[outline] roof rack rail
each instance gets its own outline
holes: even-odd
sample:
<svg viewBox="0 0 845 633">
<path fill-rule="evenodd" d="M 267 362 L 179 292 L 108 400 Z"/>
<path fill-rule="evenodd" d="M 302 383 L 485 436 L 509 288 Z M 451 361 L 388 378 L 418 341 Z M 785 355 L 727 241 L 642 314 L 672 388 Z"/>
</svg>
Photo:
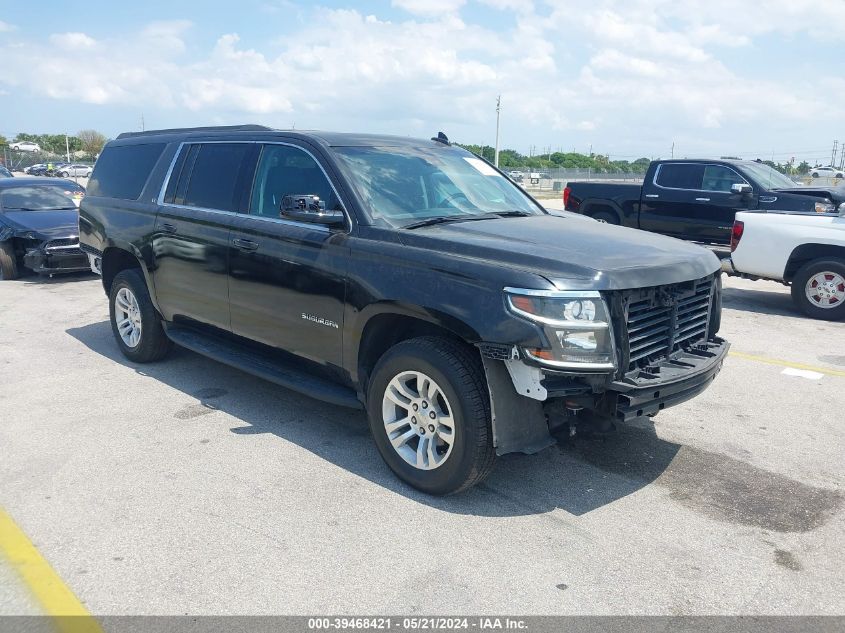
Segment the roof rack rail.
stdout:
<svg viewBox="0 0 845 633">
<path fill-rule="evenodd" d="M 161 129 L 155 130 L 148 130 L 141 132 L 124 132 L 117 136 L 117 139 L 131 138 L 136 137 L 176 133 L 195 132 L 212 132 L 219 131 L 223 132 L 232 131 L 271 131 L 274 129 L 267 126 L 254 124 L 247 124 L 246 125 L 218 126 Z"/>
</svg>

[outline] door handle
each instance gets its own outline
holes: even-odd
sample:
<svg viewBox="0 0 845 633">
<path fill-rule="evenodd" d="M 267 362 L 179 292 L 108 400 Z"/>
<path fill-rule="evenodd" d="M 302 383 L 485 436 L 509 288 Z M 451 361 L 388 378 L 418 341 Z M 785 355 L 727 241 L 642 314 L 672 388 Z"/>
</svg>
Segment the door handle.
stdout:
<svg viewBox="0 0 845 633">
<path fill-rule="evenodd" d="M 169 233 L 175 233 L 177 232 L 177 228 L 175 225 L 168 223 L 162 223 L 160 226 L 163 231 Z"/>
<path fill-rule="evenodd" d="M 702 197 L 698 197 L 700 198 L 695 198 L 696 201 L 707 202 L 711 201 L 710 200 L 710 198 Z"/>
<path fill-rule="evenodd" d="M 660 196 L 657 194 L 646 194 L 645 197 L 648 198 L 657 198 Z"/>
<path fill-rule="evenodd" d="M 235 246 L 243 250 L 252 251 L 258 249 L 259 245 L 258 243 L 251 240 L 236 238 L 231 241 Z"/>
</svg>

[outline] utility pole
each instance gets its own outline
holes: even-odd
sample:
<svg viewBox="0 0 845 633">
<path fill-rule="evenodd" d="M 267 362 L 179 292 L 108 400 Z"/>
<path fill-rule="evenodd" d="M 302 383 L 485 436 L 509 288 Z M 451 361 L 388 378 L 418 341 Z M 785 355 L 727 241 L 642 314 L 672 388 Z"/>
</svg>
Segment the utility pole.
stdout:
<svg viewBox="0 0 845 633">
<path fill-rule="evenodd" d="M 838 145 L 838 140 L 834 140 L 833 145 L 831 159 L 830 166 L 834 166 L 835 164 L 836 157 Z"/>
<path fill-rule="evenodd" d="M 674 156 L 674 149 L 675 145 L 674 141 L 673 141 L 671 149 L 671 157 L 673 160 Z"/>
<path fill-rule="evenodd" d="M 67 133 L 66 136 L 66 154 L 67 162 L 70 163 L 69 145 L 69 141 Z"/>
<path fill-rule="evenodd" d="M 142 132 L 145 131 L 145 125 L 144 116 L 142 112 L 141 115 L 141 130 Z"/>
<path fill-rule="evenodd" d="M 499 163 L 499 139 L 500 119 L 501 99 L 501 95 L 497 96 L 496 113 L 496 142 L 494 160 L 494 164 L 498 169 Z"/>
</svg>

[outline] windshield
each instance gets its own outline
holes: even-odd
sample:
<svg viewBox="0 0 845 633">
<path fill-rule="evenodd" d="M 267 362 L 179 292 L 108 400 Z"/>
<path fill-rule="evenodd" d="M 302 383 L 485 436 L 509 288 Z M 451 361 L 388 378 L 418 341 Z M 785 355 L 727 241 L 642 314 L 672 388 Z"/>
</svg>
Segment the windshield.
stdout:
<svg viewBox="0 0 845 633">
<path fill-rule="evenodd" d="M 67 209 L 76 207 L 74 200 L 59 187 L 49 186 L 25 186 L 9 188 L 0 190 L 0 208 L 5 209 L 40 211 L 44 210 Z"/>
<path fill-rule="evenodd" d="M 760 163 L 742 164 L 742 166 L 759 184 L 767 189 L 772 189 L 795 188 L 799 185 L 783 174 L 767 165 Z"/>
<path fill-rule="evenodd" d="M 481 159 L 462 149 L 444 146 L 440 147 L 341 147 L 333 149 L 346 167 L 361 198 L 372 224 L 399 227 L 407 226 L 432 218 L 452 218 L 459 219 L 463 216 L 517 212 L 533 215 L 543 215 L 543 211 L 514 184 Z"/>
</svg>

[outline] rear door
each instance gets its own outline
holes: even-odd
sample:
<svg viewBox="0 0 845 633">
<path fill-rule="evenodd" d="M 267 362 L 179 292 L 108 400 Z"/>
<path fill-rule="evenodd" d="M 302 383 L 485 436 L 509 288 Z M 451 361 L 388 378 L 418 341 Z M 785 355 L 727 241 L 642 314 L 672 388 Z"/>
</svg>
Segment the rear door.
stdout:
<svg viewBox="0 0 845 633">
<path fill-rule="evenodd" d="M 347 228 L 330 228 L 286 218 L 281 211 L 282 198 L 287 195 L 317 195 L 328 209 L 343 209 L 340 200 L 323 167 L 306 148 L 294 144 L 272 143 L 263 146 L 255 175 L 248 212 L 237 217 L 231 235 L 229 295 L 233 333 L 297 354 L 323 364 L 341 365 L 343 316 L 345 297 L 345 278 L 348 259 Z"/>
<path fill-rule="evenodd" d="M 241 191 L 239 187 L 249 166 L 249 156 L 256 145 L 245 143 L 214 142 L 210 143 L 186 143 L 181 148 L 172 167 L 160 205 L 152 241 L 155 266 L 153 275 L 158 302 L 165 319 L 173 321 L 192 321 L 213 326 L 227 331 L 231 329 L 228 290 L 228 254 L 230 226 L 238 208 Z"/>
<path fill-rule="evenodd" d="M 690 239 L 689 235 L 694 232 L 691 228 L 699 211 L 698 205 L 707 197 L 701 190 L 705 165 L 697 163 L 671 163 L 659 164 L 652 180 L 643 183 L 640 213 L 640 228 L 646 230 L 682 238 Z"/>
</svg>

